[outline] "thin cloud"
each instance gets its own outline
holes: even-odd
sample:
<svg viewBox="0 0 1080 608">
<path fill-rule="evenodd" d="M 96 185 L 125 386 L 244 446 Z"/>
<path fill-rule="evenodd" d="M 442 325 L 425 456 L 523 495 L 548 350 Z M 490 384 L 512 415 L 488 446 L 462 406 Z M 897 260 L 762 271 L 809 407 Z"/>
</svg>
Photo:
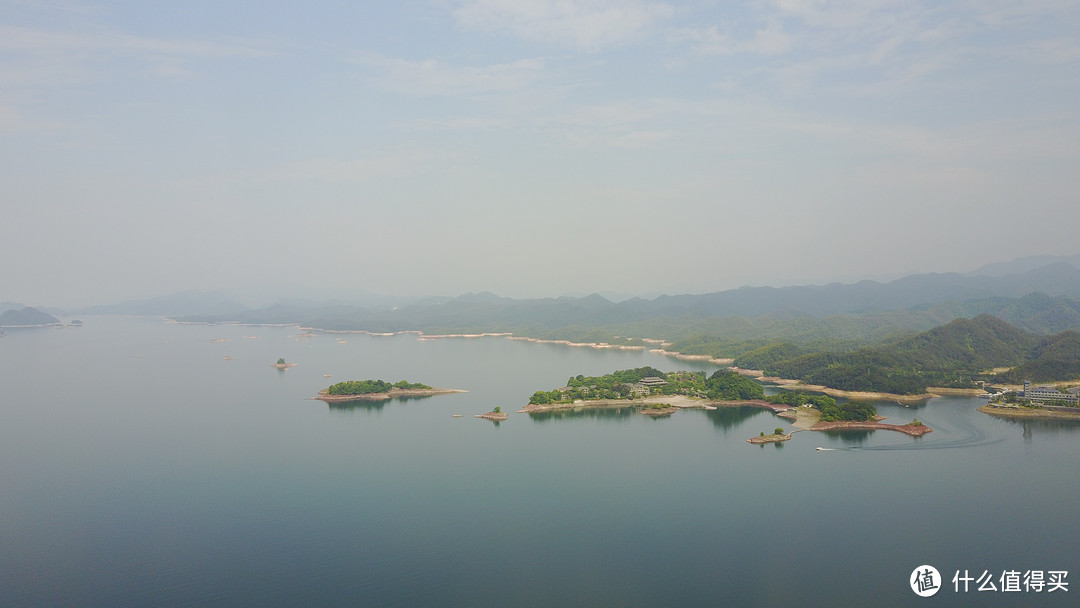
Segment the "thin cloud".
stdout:
<svg viewBox="0 0 1080 608">
<path fill-rule="evenodd" d="M 453 14 L 457 22 L 464 28 L 495 33 L 503 33 L 534 42 L 554 43 L 588 51 L 594 51 L 631 42 L 645 36 L 658 24 L 672 17 L 675 11 L 669 4 L 637 0 L 465 0 L 456 3 Z"/>
<path fill-rule="evenodd" d="M 741 53 L 755 55 L 775 55 L 784 54 L 793 48 L 793 37 L 787 32 L 779 21 L 770 21 L 763 27 L 755 31 L 753 37 L 740 39 L 734 35 L 722 32 L 717 25 L 695 28 L 678 28 L 672 31 L 670 38 L 675 42 L 689 44 L 699 55 L 732 55 Z"/>
<path fill-rule="evenodd" d="M 375 68 L 380 72 L 379 83 L 384 87 L 399 93 L 417 96 L 481 97 L 495 93 L 505 93 L 519 90 L 535 83 L 544 76 L 546 65 L 544 59 L 524 59 L 513 62 L 480 66 L 462 66 L 435 59 L 416 61 L 368 53 L 353 57 L 354 62 Z"/>
<path fill-rule="evenodd" d="M 121 59 L 139 62 L 143 67 L 136 72 L 158 79 L 172 81 L 188 81 L 199 77 L 199 70 L 191 65 L 195 62 L 220 59 L 254 59 L 272 56 L 272 52 L 260 43 L 240 40 L 222 42 L 192 39 L 148 37 L 101 29 L 76 32 L 25 27 L 0 24 L 0 51 L 5 57 L 0 73 L 0 92 L 14 87 L 43 89 L 83 85 L 109 79 Z"/>
<path fill-rule="evenodd" d="M 154 38 L 107 31 L 85 32 L 78 33 L 30 28 L 0 24 L 0 50 L 25 53 L 46 52 L 50 53 L 67 52 L 107 52 L 134 55 L 149 53 L 207 58 L 238 57 L 265 57 L 272 53 L 249 42 L 225 43 L 203 40 Z"/>
<path fill-rule="evenodd" d="M 445 170 L 456 162 L 452 156 L 427 150 L 404 150 L 351 158 L 339 157 L 317 157 L 298 160 L 279 165 L 267 170 L 243 172 L 220 176 L 215 182 L 223 184 L 230 183 L 243 184 L 273 182 L 369 183 L 384 180 L 396 180 Z"/>
</svg>

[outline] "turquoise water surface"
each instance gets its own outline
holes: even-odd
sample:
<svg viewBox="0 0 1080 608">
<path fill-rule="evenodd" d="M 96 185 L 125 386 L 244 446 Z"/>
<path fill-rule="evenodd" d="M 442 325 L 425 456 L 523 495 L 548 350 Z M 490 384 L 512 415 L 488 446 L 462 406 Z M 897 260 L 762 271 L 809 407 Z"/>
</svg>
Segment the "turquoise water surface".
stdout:
<svg viewBox="0 0 1080 608">
<path fill-rule="evenodd" d="M 663 370 L 716 368 L 645 352 L 598 350 L 493 338 L 419 341 L 416 335 L 299 335 L 297 328 L 181 325 L 148 318 L 86 317 L 83 328 L 12 330 L 0 339 L 0 606 L 450 606 L 945 605 L 1074 605 L 1080 589 L 1053 593 L 953 592 L 954 571 L 1064 570 L 1080 581 L 1080 426 L 1058 422 L 1019 423 L 977 413 L 978 398 L 938 398 L 912 407 L 879 404 L 889 423 L 920 419 L 935 430 L 921 439 L 884 431 L 834 434 L 802 432 L 786 443 L 753 447 L 745 439 L 790 423 L 766 411 L 747 408 L 684 411 L 658 420 L 624 409 L 529 416 L 514 413 L 534 391 L 563 385 L 569 376 L 651 365 Z M 400 379 L 469 390 L 461 394 L 343 407 L 307 399 L 333 381 L 365 378 Z M 939 595 L 925 600 L 912 593 L 907 578 L 921 564 L 933 564 L 948 580 Z M 512 415 L 500 424 L 472 418 L 498 405 Z M 299 365 L 286 372 L 269 367 L 280 356 Z"/>
</svg>

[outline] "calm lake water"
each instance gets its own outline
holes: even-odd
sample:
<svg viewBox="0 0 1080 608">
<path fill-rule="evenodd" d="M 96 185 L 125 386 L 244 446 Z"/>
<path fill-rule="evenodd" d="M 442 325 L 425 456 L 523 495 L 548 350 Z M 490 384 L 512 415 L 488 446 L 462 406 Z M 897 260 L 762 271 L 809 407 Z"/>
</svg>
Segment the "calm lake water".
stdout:
<svg viewBox="0 0 1080 608">
<path fill-rule="evenodd" d="M 889 422 L 925 421 L 935 431 L 920 439 L 883 431 L 841 434 L 799 433 L 788 443 L 753 447 L 744 439 L 789 423 L 763 410 L 683 411 L 661 420 L 623 410 L 534 416 L 514 413 L 501 425 L 471 417 L 498 405 L 513 413 L 536 390 L 561 386 L 569 376 L 651 365 L 664 370 L 715 368 L 643 352 L 604 351 L 493 338 L 421 341 L 415 336 L 319 335 L 303 339 L 296 328 L 180 325 L 140 318 L 86 317 L 83 328 L 11 330 L 0 339 L 0 606 L 699 606 L 1077 605 L 1080 580 L 1080 425 L 1004 421 L 978 413 L 979 399 L 941 397 L 911 408 L 879 404 Z M 307 398 L 334 381 L 369 378 L 418 381 L 470 393 L 335 408 Z M 1068 570 L 1068 592 L 953 592 L 951 577 L 966 568 L 975 576 L 1012 570 Z M 908 586 L 912 569 L 926 563 L 943 572 L 946 587 L 934 598 L 919 599 Z M 279 356 L 299 364 L 286 372 L 269 367 Z"/>
</svg>

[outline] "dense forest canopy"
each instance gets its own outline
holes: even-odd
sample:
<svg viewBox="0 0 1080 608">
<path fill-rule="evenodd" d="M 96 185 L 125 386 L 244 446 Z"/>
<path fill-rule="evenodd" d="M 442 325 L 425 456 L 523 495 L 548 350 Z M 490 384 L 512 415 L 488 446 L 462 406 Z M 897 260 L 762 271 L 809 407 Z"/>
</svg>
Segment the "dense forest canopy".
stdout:
<svg viewBox="0 0 1080 608">
<path fill-rule="evenodd" d="M 744 399 L 758 399 L 763 397 L 763 390 L 760 384 L 752 379 L 728 370 L 718 370 L 708 377 L 704 371 L 685 371 L 663 372 L 651 366 L 627 370 L 619 370 L 603 376 L 586 376 L 580 375 L 569 378 L 566 387 L 534 392 L 529 401 L 534 404 L 568 403 L 581 399 L 634 399 L 645 394 L 682 395 L 702 398 L 731 400 Z M 648 382 L 657 378 L 664 383 Z M 649 385 L 641 385 L 643 380 Z"/>
<path fill-rule="evenodd" d="M 327 394 L 336 396 L 370 394 L 375 393 L 387 393 L 394 389 L 407 390 L 431 389 L 433 387 L 419 383 L 413 383 L 403 380 L 392 384 L 382 380 L 363 380 L 359 381 L 344 381 L 333 384 L 327 390 Z"/>
<path fill-rule="evenodd" d="M 785 345 L 778 345 L 775 350 L 759 349 L 763 356 L 751 362 L 759 362 L 767 375 L 798 379 L 810 384 L 816 384 L 844 390 L 887 392 L 897 394 L 920 394 L 931 386 L 974 389 L 981 382 L 1007 382 L 1065 380 L 1080 377 L 1080 334 L 1071 331 L 1047 338 L 1020 330 L 990 315 L 981 315 L 973 319 L 958 319 L 946 325 L 908 337 L 847 352 L 812 352 L 788 357 L 768 357 L 770 353 L 800 352 Z M 997 375 L 989 371 L 1001 367 L 1014 367 L 1012 371 Z"/>
</svg>

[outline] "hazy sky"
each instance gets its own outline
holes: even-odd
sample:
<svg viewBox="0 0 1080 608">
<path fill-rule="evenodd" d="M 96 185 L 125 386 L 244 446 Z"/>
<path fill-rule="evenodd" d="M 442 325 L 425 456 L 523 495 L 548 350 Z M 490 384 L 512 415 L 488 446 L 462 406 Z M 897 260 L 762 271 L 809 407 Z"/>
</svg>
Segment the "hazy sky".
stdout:
<svg viewBox="0 0 1080 608">
<path fill-rule="evenodd" d="M 55 305 L 96 303 L 196 289 L 218 290 L 267 285 L 358 287 L 383 294 L 446 294 L 485 290 L 517 297 L 596 291 L 700 293 L 748 284 L 773 285 L 976 268 L 984 263 L 1035 254 L 1071 254 L 1080 252 L 1080 3 L 1073 1 L 782 0 L 749 2 L 610 0 L 408 0 L 393 2 L 92 2 L 0 1 L 0 299 Z"/>
</svg>

